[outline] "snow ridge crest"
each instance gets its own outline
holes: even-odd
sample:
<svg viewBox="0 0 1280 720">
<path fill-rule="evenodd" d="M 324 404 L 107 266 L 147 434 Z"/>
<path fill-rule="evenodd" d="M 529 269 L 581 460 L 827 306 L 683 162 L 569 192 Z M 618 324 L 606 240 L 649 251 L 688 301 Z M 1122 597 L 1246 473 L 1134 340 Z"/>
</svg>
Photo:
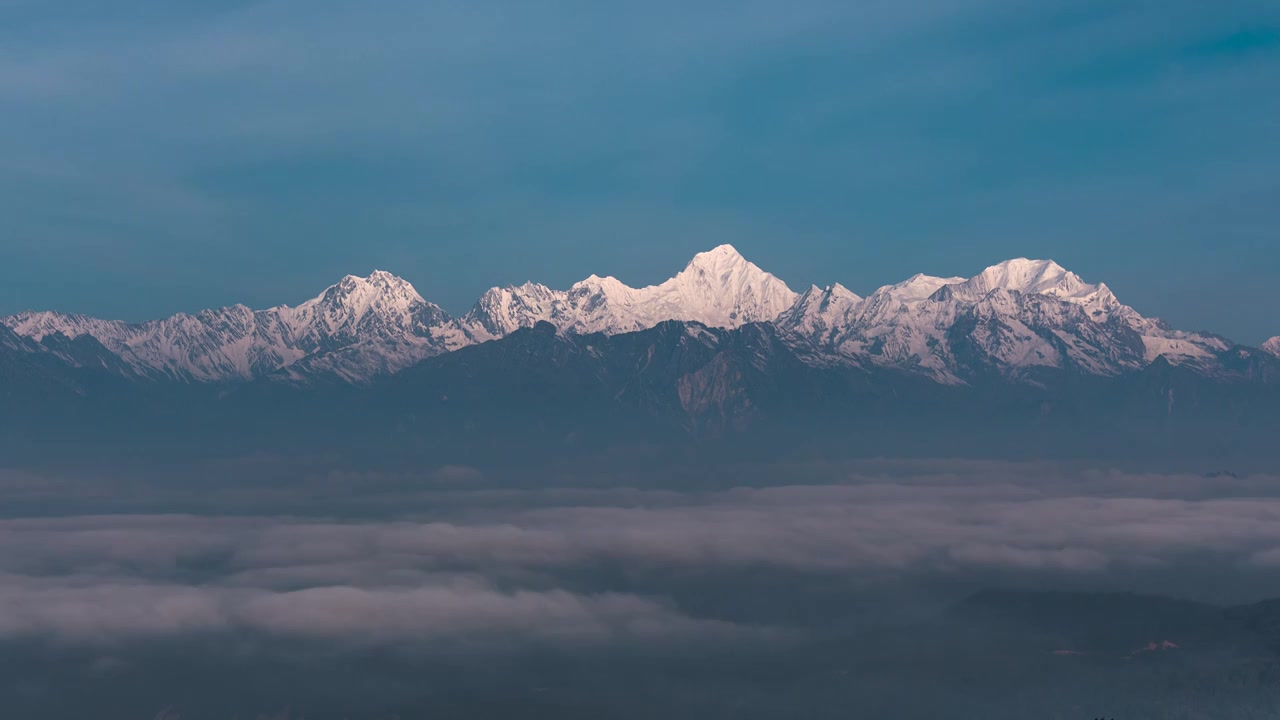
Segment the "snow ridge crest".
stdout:
<svg viewBox="0 0 1280 720">
<path fill-rule="evenodd" d="M 422 297 L 410 282 L 380 269 L 367 276 L 347 275 L 315 297 L 294 307 L 284 305 L 257 311 L 238 305 L 140 323 L 129 323 L 54 312 L 31 312 L 0 318 L 0 322 L 35 348 L 56 346 L 58 338 L 93 337 L 135 375 L 198 382 L 225 382 L 272 378 L 304 383 L 324 375 L 362 384 L 430 357 L 547 322 L 564 334 L 618 334 L 641 330 L 672 320 L 731 330 L 751 323 L 771 323 L 805 361 L 830 365 L 883 366 L 921 374 L 943 383 L 962 383 L 977 375 L 994 372 L 1029 382 L 1048 369 L 1108 375 L 1139 369 L 1159 358 L 1212 373 L 1231 343 L 1216 336 L 1176 331 L 1121 304 L 1105 284 L 1090 284 L 1052 260 L 1012 259 L 990 266 L 971 278 L 917 275 L 862 297 L 838 283 L 794 293 L 783 281 L 750 262 L 730 244 L 696 254 L 679 273 L 659 284 L 635 288 L 612 276 L 594 274 L 562 291 L 534 282 L 490 288 L 462 317 L 455 318 Z M 1280 358 L 1280 336 L 1262 346 Z"/>
</svg>

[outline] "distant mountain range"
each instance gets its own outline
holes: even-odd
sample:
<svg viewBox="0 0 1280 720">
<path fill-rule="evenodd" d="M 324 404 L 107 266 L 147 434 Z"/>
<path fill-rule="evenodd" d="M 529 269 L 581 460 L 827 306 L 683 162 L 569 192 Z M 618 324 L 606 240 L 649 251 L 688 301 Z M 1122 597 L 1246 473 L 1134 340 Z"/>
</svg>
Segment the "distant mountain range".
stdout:
<svg viewBox="0 0 1280 720">
<path fill-rule="evenodd" d="M 725 245 L 695 256 L 685 269 L 663 284 L 639 289 L 593 275 L 563 291 L 532 283 L 488 290 L 465 316 L 452 317 L 401 279 L 380 270 L 365 278 L 349 276 L 303 304 L 259 310 L 236 306 L 135 324 L 53 312 L 26 312 L 0 319 L 0 417 L 17 437 L 38 438 L 113 425 L 165 436 L 188 426 L 193 437 L 230 437 L 253 431 L 262 441 L 292 432 L 298 442 L 350 442 L 351 435 L 315 429 L 340 417 L 383 442 L 412 440 L 414 446 L 501 448 L 530 442 L 545 447 L 667 441 L 672 437 L 792 436 L 792 441 L 853 445 L 884 453 L 908 437 L 920 448 L 973 447 L 973 432 L 1005 444 L 1032 430 L 1088 451 L 1082 433 L 1122 446 L 1139 436 L 1161 435 L 1160 447 L 1182 447 L 1188 438 L 1213 441 L 1223 454 L 1250 437 L 1258 448 L 1280 427 L 1280 337 L 1253 349 L 1211 333 L 1179 331 L 1122 304 L 1105 284 L 1090 284 L 1052 261 L 1017 259 L 996 264 L 972 278 L 916 276 L 861 297 L 839 285 L 796 292 Z"/>
<path fill-rule="evenodd" d="M 1228 376 L 1243 357 L 1259 352 L 1280 358 L 1280 336 L 1256 349 L 1241 347 L 1218 335 L 1177 331 L 1120 303 L 1105 284 L 1092 285 L 1052 261 L 1015 259 L 992 266 L 973 278 L 941 278 L 919 275 L 861 297 L 839 285 L 796 293 L 726 244 L 695 256 L 683 271 L 660 285 L 635 289 L 611 277 L 592 276 L 561 292 L 536 283 L 489 289 L 466 315 L 456 319 L 423 298 L 407 281 L 380 270 L 365 278 L 348 276 L 302 305 L 255 310 L 239 305 L 136 324 L 54 312 L 27 312 L 0 318 L 0 323 L 31 344 L 16 343 L 16 350 L 48 353 L 73 366 L 100 368 L 139 379 L 237 383 L 262 378 L 304 382 L 331 377 L 358 384 L 398 372 L 422 360 L 548 322 L 565 335 L 621 334 L 650 328 L 670 319 L 728 330 L 752 323 L 771 324 L 785 343 L 811 364 L 892 367 L 954 385 L 993 373 L 1018 381 L 1032 381 L 1045 370 L 1064 370 L 1108 377 L 1144 368 L 1160 358 L 1211 376 Z"/>
</svg>

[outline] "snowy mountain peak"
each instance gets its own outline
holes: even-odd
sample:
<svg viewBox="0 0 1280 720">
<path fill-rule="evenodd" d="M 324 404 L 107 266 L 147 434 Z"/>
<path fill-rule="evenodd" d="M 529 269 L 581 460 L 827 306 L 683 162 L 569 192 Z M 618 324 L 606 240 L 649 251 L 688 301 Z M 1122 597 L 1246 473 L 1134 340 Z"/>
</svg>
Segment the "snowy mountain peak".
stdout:
<svg viewBox="0 0 1280 720">
<path fill-rule="evenodd" d="M 1074 294 L 1085 284 L 1079 278 L 1052 260 L 1031 260 L 1024 258 L 1015 258 L 989 267 L 965 283 L 968 289 L 972 289 L 975 293 L 984 294 L 998 289 L 1027 293 L 1050 294 Z"/>
<path fill-rule="evenodd" d="M 421 335 L 430 327 L 446 321 L 447 317 L 439 307 L 427 302 L 408 281 L 383 271 L 375 271 L 366 278 L 349 275 L 317 297 L 294 308 L 282 307 L 273 309 L 292 330 L 294 337 L 301 340 L 304 347 L 313 343 L 322 347 L 329 341 L 339 338 L 344 342 L 355 340 L 356 335 L 387 337 L 403 332 Z"/>
<path fill-rule="evenodd" d="M 1276 336 L 1266 341 L 1262 344 L 1261 349 L 1270 353 L 1280 358 L 1280 336 Z"/>
<path fill-rule="evenodd" d="M 520 327 L 530 327 L 540 320 L 550 322 L 563 332 L 582 334 L 595 332 L 622 333 L 651 327 L 668 320 L 694 321 L 712 327 L 732 328 L 751 322 L 769 322 L 792 305 L 797 297 L 783 282 L 746 260 L 729 244 L 696 255 L 678 275 L 658 285 L 634 289 L 612 276 L 593 275 L 572 285 L 567 291 L 554 291 L 538 284 L 490 290 L 462 321 L 466 331 L 479 340 L 498 337 Z"/>
<path fill-rule="evenodd" d="M 1113 298 L 1106 286 L 1086 283 L 1077 275 L 1052 260 L 1032 260 L 1024 258 L 1016 258 L 991 266 L 958 286 L 955 291 L 970 297 L 979 297 L 997 290 L 1051 296 L 1080 305 L 1095 305 Z"/>
<path fill-rule="evenodd" d="M 402 367 L 426 355 L 449 349 L 457 344 L 448 327 L 450 320 L 440 308 L 423 300 L 410 283 L 382 270 L 365 277 L 347 275 L 316 297 L 295 307 L 282 306 L 256 311 L 240 304 L 141 323 L 129 323 L 53 313 L 28 314 L 3 319 L 14 330 L 41 343 L 49 336 L 60 334 L 72 339 L 87 335 L 97 340 L 137 374 L 207 382 L 254 379 L 304 363 L 355 381 L 365 381 L 373 376 Z"/>
<path fill-rule="evenodd" d="M 1095 322 L 1104 322 L 1116 315 L 1129 322 L 1138 317 L 1132 309 L 1122 305 L 1105 284 L 1090 284 L 1052 260 L 1031 260 L 1024 258 L 1015 258 L 990 267 L 972 278 L 950 287 L 948 292 L 972 302 L 998 293 L 1015 292 L 1025 295 L 1039 295 L 1051 297 L 1083 308 L 1086 314 Z"/>
<path fill-rule="evenodd" d="M 1138 368 L 1162 356 L 1174 364 L 1186 363 L 1212 372 L 1217 354 L 1228 347 L 1221 340 L 1199 334 L 1176 332 L 1120 303 L 1104 284 L 1091 285 L 1053 261 L 1018 258 L 991 266 L 972 278 L 943 278 L 917 274 L 903 282 L 881 288 L 835 320 L 830 313 L 816 312 L 818 294 L 812 290 L 793 310 L 777 319 L 781 328 L 803 339 L 824 358 L 839 357 L 919 372 L 944 383 L 964 382 L 967 376 L 994 370 L 1015 377 L 1039 368 L 1075 368 L 1091 374 L 1109 375 Z"/>
<path fill-rule="evenodd" d="M 667 319 L 696 321 L 711 326 L 733 328 L 747 323 L 771 321 L 794 304 L 798 297 L 784 282 L 747 260 L 732 246 L 726 244 L 696 255 L 682 271 L 666 282 L 640 291 L 663 306 L 679 310 Z"/>
<path fill-rule="evenodd" d="M 836 297 L 857 302 L 862 298 L 838 282 L 824 289 L 824 292 L 832 297 Z"/>
<path fill-rule="evenodd" d="M 367 278 L 348 274 L 340 281 L 326 290 L 317 300 L 327 297 L 349 299 L 356 302 L 372 302 L 380 298 L 398 304 L 412 304 L 425 302 L 413 286 L 407 281 L 386 271 L 375 270 Z"/>
<path fill-rule="evenodd" d="M 1051 259 L 1012 258 L 987 268 L 981 275 L 987 277 L 998 277 L 1002 287 L 1015 289 L 1047 281 L 1052 282 L 1070 273 L 1066 269 Z"/>
<path fill-rule="evenodd" d="M 527 282 L 520 285 L 511 285 L 490 288 L 480 298 L 477 304 L 488 304 L 503 299 L 515 297 L 540 296 L 549 297 L 560 292 L 539 283 Z"/>
<path fill-rule="evenodd" d="M 478 300 L 470 312 L 460 320 L 465 332 L 477 340 L 486 340 L 502 337 L 520 328 L 531 327 L 542 321 L 550 322 L 564 304 L 566 293 L 532 282 L 526 282 L 518 286 L 494 287 L 485 292 Z"/>
<path fill-rule="evenodd" d="M 724 244 L 710 250 L 696 254 L 675 278 L 684 278 L 701 277 L 727 279 L 733 276 L 748 274 L 749 275 L 769 275 L 742 256 L 732 245 Z"/>
<path fill-rule="evenodd" d="M 860 297 L 843 286 L 836 284 L 823 288 L 813 285 L 801 295 L 791 307 L 779 315 L 775 322 L 787 332 L 819 342 L 827 341 L 829 334 L 846 326 L 851 322 L 862 301 Z"/>
<path fill-rule="evenodd" d="M 792 309 L 799 307 L 828 307 L 834 304 L 854 305 L 861 302 L 862 298 L 839 283 L 823 287 L 813 285 L 798 297 Z"/>
<path fill-rule="evenodd" d="M 595 290 L 613 293 L 623 293 L 631 289 L 615 277 L 611 276 L 600 276 L 593 274 L 583 280 L 578 282 L 571 286 L 570 291 L 579 290 L 590 291 Z"/>
<path fill-rule="evenodd" d="M 312 327 L 323 335 L 355 328 L 369 318 L 371 322 L 387 324 L 403 328 L 411 327 L 415 323 L 414 316 L 424 312 L 434 316 L 444 315 L 439 308 L 425 301 L 409 282 L 384 271 L 376 271 L 367 277 L 349 275 L 317 297 L 294 308 L 282 307 L 277 309 L 295 325 L 310 325 L 321 322 L 323 329 Z"/>
<path fill-rule="evenodd" d="M 899 302 L 906 303 L 922 302 L 928 299 L 943 287 L 965 282 L 965 278 L 956 277 L 946 278 L 932 276 L 921 274 L 916 274 L 907 280 L 893 285 L 885 286 L 877 290 L 873 295 L 889 297 Z"/>
<path fill-rule="evenodd" d="M 711 271 L 729 268 L 739 268 L 750 264 L 732 245 L 723 244 L 710 250 L 698 253 L 689 262 L 686 269 L 703 269 Z"/>
</svg>

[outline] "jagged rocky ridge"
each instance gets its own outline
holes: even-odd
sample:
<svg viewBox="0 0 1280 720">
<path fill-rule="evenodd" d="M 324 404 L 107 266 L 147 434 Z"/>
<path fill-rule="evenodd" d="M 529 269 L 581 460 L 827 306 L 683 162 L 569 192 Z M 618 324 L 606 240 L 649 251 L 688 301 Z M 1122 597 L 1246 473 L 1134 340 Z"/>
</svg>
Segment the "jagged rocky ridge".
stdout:
<svg viewBox="0 0 1280 720">
<path fill-rule="evenodd" d="M 563 335 L 621 335 L 673 320 L 713 328 L 733 329 L 754 323 L 766 323 L 803 362 L 814 367 L 872 367 L 899 370 L 945 384 L 962 385 L 994 377 L 1033 384 L 1053 373 L 1114 376 L 1147 368 L 1159 360 L 1211 377 L 1248 376 L 1257 359 L 1251 351 L 1212 334 L 1179 332 L 1120 303 L 1105 284 L 1090 284 L 1052 261 L 1015 259 L 992 266 L 973 278 L 917 276 L 862 297 L 839 285 L 794 293 L 782 281 L 746 260 L 729 245 L 698 254 L 678 275 L 656 286 L 632 289 L 613 277 L 592 276 L 563 291 L 532 283 L 488 290 L 468 313 L 456 319 L 425 299 L 407 282 L 381 270 L 365 278 L 348 276 L 307 303 L 255 311 L 241 305 L 135 324 L 53 312 L 27 312 L 0 319 L 10 332 L 0 339 L 0 348 L 11 354 L 46 355 L 68 365 L 139 379 L 164 379 L 203 383 L 239 382 L 264 378 L 302 383 L 331 379 L 360 385 L 399 372 L 421 361 L 546 322 Z M 1263 345 L 1261 357 L 1280 356 L 1279 337 Z"/>
</svg>

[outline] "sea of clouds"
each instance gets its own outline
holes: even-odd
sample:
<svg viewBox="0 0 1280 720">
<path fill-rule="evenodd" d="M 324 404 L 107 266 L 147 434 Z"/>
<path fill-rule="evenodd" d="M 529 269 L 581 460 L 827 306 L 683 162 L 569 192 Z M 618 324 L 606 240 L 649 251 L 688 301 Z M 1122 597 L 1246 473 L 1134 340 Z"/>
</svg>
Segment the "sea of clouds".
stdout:
<svg viewBox="0 0 1280 720">
<path fill-rule="evenodd" d="M 653 486 L 512 488 L 473 469 L 447 468 L 379 487 L 366 476 L 322 483 L 324 502 L 310 503 L 297 485 L 254 490 L 250 479 L 205 492 L 210 513 L 194 511 L 188 490 L 158 486 L 118 488 L 6 472 L 0 488 L 20 512 L 0 520 L 0 640 L 50 642 L 60 645 L 108 645 L 173 637 L 237 634 L 358 646 L 401 645 L 434 648 L 517 645 L 593 646 L 627 644 L 778 641 L 793 628 L 718 611 L 712 602 L 685 602 L 681 589 L 731 578 L 817 578 L 853 587 L 939 583 L 955 588 L 1014 584 L 1170 592 L 1208 599 L 1246 601 L 1280 590 L 1280 476 L 1150 474 L 1031 463 L 885 463 L 839 467 L 814 483 L 787 485 L 787 477 L 692 491 Z M 59 499 L 85 494 L 69 511 L 60 511 Z M 295 512 L 281 512 L 289 496 L 297 497 Z"/>
</svg>

